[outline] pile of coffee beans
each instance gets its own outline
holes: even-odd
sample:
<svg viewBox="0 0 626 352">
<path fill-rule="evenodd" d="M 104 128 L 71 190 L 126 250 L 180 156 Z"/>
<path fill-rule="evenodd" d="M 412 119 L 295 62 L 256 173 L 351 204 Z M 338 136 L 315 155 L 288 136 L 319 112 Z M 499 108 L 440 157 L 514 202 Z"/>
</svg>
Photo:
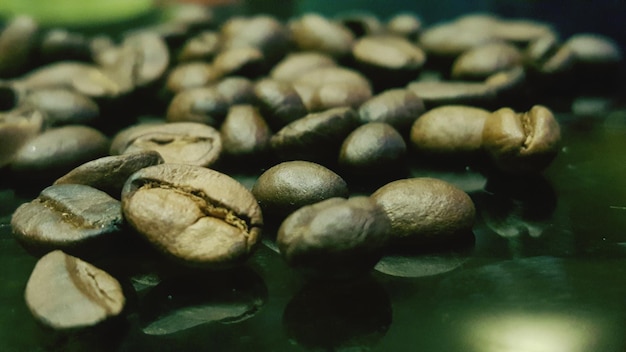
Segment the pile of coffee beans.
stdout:
<svg viewBox="0 0 626 352">
<path fill-rule="evenodd" d="M 41 186 L 42 192 L 14 212 L 11 223 L 15 239 L 33 255 L 42 256 L 26 286 L 26 302 L 35 317 L 46 326 L 62 330 L 95 325 L 124 311 L 124 291 L 116 279 L 83 260 L 106 257 L 115 261 L 111 251 L 140 244 L 177 270 L 220 270 L 241 266 L 263 242 L 280 252 L 286 262 L 312 280 L 348 280 L 368 274 L 386 250 L 414 248 L 421 252 L 453 248 L 473 241 L 472 229 L 477 211 L 469 194 L 449 182 L 431 177 L 414 177 L 406 170 L 433 163 L 445 168 L 465 167 L 502 177 L 533 177 L 547 168 L 559 151 L 560 129 L 547 97 L 609 92 L 618 83 L 613 72 L 621 66 L 622 54 L 612 39 L 593 34 L 579 34 L 563 40 L 550 25 L 530 20 L 506 19 L 487 14 L 472 14 L 428 27 L 415 15 L 402 13 L 384 21 L 371 14 L 331 18 L 308 13 L 283 22 L 266 15 L 234 17 L 218 22 L 209 8 L 189 5 L 172 12 L 164 22 L 115 34 L 90 35 L 62 29 L 43 28 L 26 15 L 8 20 L 0 31 L 0 172 L 17 187 Z M 237 176 L 244 174 L 255 180 L 244 185 Z"/>
</svg>

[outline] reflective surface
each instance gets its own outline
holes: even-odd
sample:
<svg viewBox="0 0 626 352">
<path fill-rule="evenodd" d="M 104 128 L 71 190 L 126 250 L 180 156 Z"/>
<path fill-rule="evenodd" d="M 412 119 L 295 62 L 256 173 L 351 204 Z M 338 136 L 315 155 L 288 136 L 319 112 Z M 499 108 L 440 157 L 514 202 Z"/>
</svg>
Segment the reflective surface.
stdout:
<svg viewBox="0 0 626 352">
<path fill-rule="evenodd" d="M 384 257 L 369 277 L 348 284 L 307 283 L 295 272 L 289 269 L 271 245 L 272 232 L 246 267 L 226 272 L 197 272 L 171 267 L 130 241 L 128 247 L 92 261 L 122 280 L 129 301 L 124 316 L 99 329 L 70 334 L 53 333 L 37 325 L 24 304 L 24 287 L 36 260 L 22 249 L 11 236 L 10 215 L 19 204 L 37 195 L 39 189 L 9 189 L 4 183 L 0 191 L 0 262 L 1 274 L 0 339 L 4 351 L 135 351 L 139 350 L 178 351 L 194 350 L 263 351 L 337 350 L 410 351 L 623 351 L 626 347 L 624 332 L 626 321 L 626 161 L 626 110 L 600 112 L 595 117 L 578 117 L 563 113 L 558 115 L 563 131 L 562 151 L 541 178 L 527 179 L 484 175 L 470 169 L 456 170 L 432 170 L 414 165 L 411 174 L 435 176 L 452 182 L 469 192 L 478 209 L 474 245 L 434 253 L 395 253 Z M 248 188 L 254 183 L 254 175 L 239 177 Z"/>
</svg>

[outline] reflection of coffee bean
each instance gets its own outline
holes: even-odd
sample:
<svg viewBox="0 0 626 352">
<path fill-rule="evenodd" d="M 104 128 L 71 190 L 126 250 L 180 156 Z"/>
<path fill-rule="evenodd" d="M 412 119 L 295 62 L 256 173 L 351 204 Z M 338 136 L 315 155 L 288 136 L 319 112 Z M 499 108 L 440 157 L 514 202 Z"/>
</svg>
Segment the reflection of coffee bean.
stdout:
<svg viewBox="0 0 626 352">
<path fill-rule="evenodd" d="M 62 330 L 88 327 L 93 326 L 120 314 L 125 304 L 125 299 L 121 286 L 117 280 L 102 270 L 88 263 L 59 251 L 54 251 L 39 259 L 26 285 L 25 296 L 26 303 L 33 316 L 43 324 L 54 329 Z"/>
<path fill-rule="evenodd" d="M 196 166 L 176 164 L 162 164 L 142 169 L 131 176 L 127 181 L 122 192 L 122 203 L 124 215 L 129 224 L 157 249 L 172 258 L 186 265 L 206 267 L 226 267 L 240 264 L 247 259 L 255 248 L 260 236 L 263 219 L 257 201 L 243 185 L 226 175 L 216 171 Z"/>
<path fill-rule="evenodd" d="M 60 249 L 76 253 L 97 250 L 99 245 L 111 237 L 110 235 L 119 231 L 122 221 L 120 202 L 114 199 L 105 193 L 89 186 L 68 184 L 51 186 L 43 190 L 36 199 L 19 207 L 14 213 L 11 220 L 11 224 L 15 238 L 27 249 L 36 254 L 56 249 Z"/>
<path fill-rule="evenodd" d="M 365 274 L 370 271 L 379 259 L 389 236 L 390 222 L 383 210 L 367 197 L 356 197 L 351 199 L 333 198 L 300 208 L 286 218 L 279 228 L 276 240 L 281 253 L 289 265 L 301 270 L 307 275 L 323 279 L 348 279 Z"/>
</svg>

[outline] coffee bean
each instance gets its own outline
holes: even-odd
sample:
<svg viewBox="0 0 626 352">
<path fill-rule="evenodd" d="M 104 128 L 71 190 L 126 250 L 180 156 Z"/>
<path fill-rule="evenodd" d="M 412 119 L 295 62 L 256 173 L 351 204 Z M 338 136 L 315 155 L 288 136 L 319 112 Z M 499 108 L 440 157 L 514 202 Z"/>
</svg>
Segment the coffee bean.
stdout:
<svg viewBox="0 0 626 352">
<path fill-rule="evenodd" d="M 235 76 L 229 76 L 231 77 L 226 77 L 218 82 L 214 87 L 218 92 L 226 101 L 229 106 L 240 104 L 253 104 L 257 103 L 253 83 L 248 78 Z"/>
<path fill-rule="evenodd" d="M 171 101 L 167 109 L 166 118 L 168 122 L 189 122 L 200 123 L 215 127 L 219 126 L 225 117 L 229 106 L 228 102 L 216 87 L 200 87 L 183 90 L 177 93 Z"/>
<path fill-rule="evenodd" d="M 424 177 L 399 180 L 386 184 L 370 196 L 383 209 L 391 221 L 391 241 L 399 245 L 422 246 L 426 248 L 443 246 L 447 248 L 454 247 L 472 236 L 471 231 L 475 218 L 475 207 L 470 197 L 460 189 L 450 183 L 437 179 Z"/>
<path fill-rule="evenodd" d="M 218 160 L 222 150 L 222 144 L 219 132 L 215 128 L 200 123 L 190 122 L 176 122 L 170 123 L 139 124 L 120 131 L 114 138 L 111 144 L 110 153 L 114 155 L 151 150 L 158 152 L 166 163 L 176 163 L 203 166 L 210 166 Z"/>
<path fill-rule="evenodd" d="M 217 268 L 238 265 L 247 259 L 256 247 L 263 224 L 261 210 L 254 196 L 241 184 L 225 174 L 202 167 L 177 164 L 163 164 L 145 168 L 135 173 L 127 180 L 122 193 L 122 204 L 124 216 L 130 225 L 154 246 L 157 250 L 186 265 Z"/>
<path fill-rule="evenodd" d="M 254 91 L 261 110 L 263 115 L 274 130 L 278 130 L 290 123 L 306 115 L 307 110 L 300 96 L 290 83 L 268 79 L 264 79 L 257 82 L 254 87 Z"/>
<path fill-rule="evenodd" d="M 526 113 L 517 113 L 509 108 L 502 108 L 489 115 L 485 122 L 482 138 L 484 148 L 488 153 L 497 167 L 505 172 L 527 174 L 541 172 L 550 164 L 558 152 L 560 139 L 560 127 L 552 112 L 546 107 L 538 105 L 533 107 Z"/>
<path fill-rule="evenodd" d="M 356 113 L 352 108 L 340 107 L 317 113 L 312 113 L 287 125 L 272 136 L 270 141 L 271 149 L 280 160 L 305 160 L 324 163 L 332 162 L 336 160 L 340 145 L 347 136 L 351 132 L 358 126 L 358 118 Z"/>
<path fill-rule="evenodd" d="M 54 179 L 83 163 L 106 155 L 109 145 L 109 139 L 103 134 L 94 128 L 78 125 L 69 125 L 61 127 L 50 129 L 31 139 L 17 151 L 11 164 L 11 170 L 15 174 L 28 179 Z"/>
<path fill-rule="evenodd" d="M 306 51 L 304 52 L 295 52 L 291 53 L 284 58 L 273 67 L 270 73 L 271 78 L 282 81 L 292 82 L 296 80 L 301 76 L 303 72 L 307 72 L 318 68 L 334 66 L 337 65 L 331 56 L 322 53 L 311 51 Z"/>
<path fill-rule="evenodd" d="M 281 254 L 289 265 L 302 270 L 305 274 L 324 279 L 348 279 L 365 274 L 372 269 L 381 256 L 383 247 L 386 245 L 391 227 L 390 222 L 383 210 L 369 197 L 355 197 L 349 199 L 333 198 L 300 208 L 286 218 L 280 226 L 276 240 Z"/>
<path fill-rule="evenodd" d="M 312 204 L 333 197 L 348 197 L 348 190 L 346 182 L 338 175 L 329 169 L 321 165 L 305 161 L 291 161 L 281 163 L 272 167 L 261 174 L 251 191 L 262 208 L 265 217 L 269 220 L 277 220 L 281 221 L 289 214 L 305 205 Z"/>
<path fill-rule="evenodd" d="M 219 34 L 214 31 L 203 31 L 188 39 L 183 46 L 180 51 L 177 58 L 179 62 L 208 61 L 212 60 L 218 52 L 220 47 Z"/>
<path fill-rule="evenodd" d="M 391 34 L 403 37 L 410 40 L 416 40 L 423 28 L 422 22 L 418 15 L 411 13 L 406 12 L 404 13 L 399 13 L 391 17 L 388 21 L 386 27 L 387 32 Z"/>
<path fill-rule="evenodd" d="M 66 254 L 61 251 L 54 251 L 39 259 L 26 285 L 25 294 L 26 304 L 32 315 L 41 323 L 56 330 L 65 330 L 91 327 L 120 314 L 125 306 L 125 298 L 120 283 L 106 272 L 80 259 Z"/>
<path fill-rule="evenodd" d="M 266 59 L 263 54 L 259 49 L 252 47 L 239 47 L 235 48 L 223 50 L 215 57 L 213 62 L 214 66 L 222 76 L 226 76 L 230 75 L 243 76 L 249 78 L 255 78 L 266 72 L 267 68 L 267 64 Z"/>
<path fill-rule="evenodd" d="M 363 75 L 356 71 L 350 69 L 339 67 L 325 67 L 309 71 L 293 82 L 295 88 L 309 112 L 321 111 L 337 107 L 348 106 L 356 109 L 373 95 L 370 83 Z"/>
<path fill-rule="evenodd" d="M 46 125 L 51 126 L 55 126 L 73 124 L 78 124 L 93 125 L 100 116 L 99 106 L 90 98 L 72 90 L 64 88 L 45 88 L 29 92 L 25 97 L 25 103 L 31 105 L 45 114 Z"/>
<path fill-rule="evenodd" d="M 458 80 L 484 80 L 490 75 L 522 65 L 522 55 L 519 49 L 511 44 L 501 43 L 490 43 L 469 50 L 458 57 L 455 61 L 452 67 L 451 78 Z"/>
<path fill-rule="evenodd" d="M 56 28 L 49 30 L 44 34 L 38 49 L 39 59 L 44 62 L 67 61 L 84 61 L 86 62 L 91 60 L 91 50 L 89 40 L 83 33 L 69 31 L 65 29 Z"/>
<path fill-rule="evenodd" d="M 284 25 L 274 18 L 266 15 L 257 15 L 246 19 L 234 25 L 230 25 L 228 22 L 222 26 L 221 35 L 222 47 L 227 50 L 233 48 L 252 47 L 257 48 L 270 63 L 274 63 L 284 56 L 288 49 L 290 44 L 290 38 L 289 33 Z"/>
<path fill-rule="evenodd" d="M 0 33 L 0 78 L 7 78 L 19 76 L 27 70 L 31 64 L 33 59 L 32 55 L 36 48 L 36 38 L 38 34 L 39 27 L 33 18 L 26 16 L 18 16 L 7 22 L 6 26 Z"/>
<path fill-rule="evenodd" d="M 339 58 L 349 54 L 354 40 L 354 35 L 344 26 L 337 22 L 325 18 L 316 14 L 308 14 L 291 21 L 288 25 L 295 43 L 298 48 L 303 51 L 315 51 L 330 55 L 330 56 Z"/>
<path fill-rule="evenodd" d="M 445 81 L 416 81 L 407 85 L 407 89 L 411 90 L 415 94 L 422 99 L 427 109 L 431 109 L 443 105 L 470 105 L 482 107 L 487 107 L 492 106 L 496 97 L 496 92 L 495 87 L 488 85 L 483 82 Z"/>
<path fill-rule="evenodd" d="M 492 28 L 492 32 L 495 37 L 504 41 L 521 46 L 525 46 L 530 42 L 540 37 L 553 33 L 551 27 L 538 21 L 522 19 L 498 19 Z"/>
<path fill-rule="evenodd" d="M 337 21 L 351 31 L 355 38 L 359 38 L 364 36 L 377 35 L 382 34 L 384 30 L 384 27 L 376 15 L 366 11 L 355 11 L 342 14 L 335 18 Z"/>
<path fill-rule="evenodd" d="M 203 62 L 186 62 L 178 65 L 171 70 L 167 77 L 166 87 L 169 92 L 176 93 L 189 89 L 206 86 L 217 81 L 221 78 L 221 74 L 213 65 Z"/>
<path fill-rule="evenodd" d="M 453 59 L 467 50 L 492 42 L 497 41 L 492 35 L 491 31 L 485 29 L 492 25 L 493 18 L 488 17 L 483 18 L 484 24 L 476 25 L 463 25 L 460 19 L 456 21 L 438 24 L 425 29 L 419 39 L 419 43 L 429 56 L 429 61 L 433 59 L 437 60 L 439 57 L 449 59 Z"/>
<path fill-rule="evenodd" d="M 59 249 L 73 253 L 86 254 L 99 251 L 102 245 L 113 242 L 114 235 L 119 232 L 123 221 L 120 202 L 100 190 L 84 185 L 74 184 L 52 185 L 44 189 L 36 199 L 17 208 L 12 217 L 11 221 L 14 237 L 22 246 L 32 253 L 41 255 L 52 250 Z"/>
<path fill-rule="evenodd" d="M 122 155 L 109 156 L 90 161 L 77 167 L 55 181 L 54 184 L 84 184 L 100 190 L 117 199 L 121 198 L 121 191 L 125 182 L 131 174 L 141 169 L 146 167 L 163 163 L 163 158 L 155 151 L 148 150 L 135 152 Z"/>
<path fill-rule="evenodd" d="M 424 104 L 420 98 L 411 91 L 407 89 L 390 89 L 375 96 L 363 103 L 358 110 L 359 116 L 361 123 L 376 122 L 388 123 L 402 133 L 407 132 L 412 124 L 424 111 Z"/>
<path fill-rule="evenodd" d="M 220 128 L 220 132 L 225 156 L 237 159 L 247 159 L 251 161 L 258 157 L 262 157 L 268 151 L 271 131 L 257 108 L 251 105 L 236 105 L 231 107 L 227 116 Z"/>
<path fill-rule="evenodd" d="M 62 61 L 45 65 L 35 69 L 27 73 L 14 81 L 14 83 L 17 87 L 34 90 L 42 88 L 60 88 L 64 87 L 69 88 L 75 88 L 73 83 L 78 77 L 91 76 L 102 74 L 98 67 L 90 63 L 74 62 L 68 62 Z"/>
<path fill-rule="evenodd" d="M 45 118 L 41 112 L 28 106 L 20 106 L 5 112 L 0 111 L 0 167 L 10 164 L 22 147 L 41 132 Z"/>
<path fill-rule="evenodd" d="M 354 130 L 344 141 L 340 150 L 338 162 L 342 168 L 352 174 L 361 175 L 358 177 L 367 177 L 371 175 L 392 174 L 396 171 L 404 167 L 403 159 L 406 154 L 406 145 L 401 135 L 389 124 L 377 122 L 371 122 L 363 125 Z"/>
</svg>

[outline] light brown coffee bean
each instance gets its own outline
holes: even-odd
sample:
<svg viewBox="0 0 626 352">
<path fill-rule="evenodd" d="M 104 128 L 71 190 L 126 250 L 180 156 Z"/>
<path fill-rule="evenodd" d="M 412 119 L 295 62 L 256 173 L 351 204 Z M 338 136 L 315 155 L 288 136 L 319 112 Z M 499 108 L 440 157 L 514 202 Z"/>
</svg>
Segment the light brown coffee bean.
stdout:
<svg viewBox="0 0 626 352">
<path fill-rule="evenodd" d="M 403 12 L 404 13 L 399 13 L 393 16 L 387 21 L 386 28 L 387 32 L 391 34 L 403 37 L 410 40 L 416 40 L 418 36 L 421 32 L 423 28 L 422 22 L 418 15 L 413 13 Z"/>
</svg>

